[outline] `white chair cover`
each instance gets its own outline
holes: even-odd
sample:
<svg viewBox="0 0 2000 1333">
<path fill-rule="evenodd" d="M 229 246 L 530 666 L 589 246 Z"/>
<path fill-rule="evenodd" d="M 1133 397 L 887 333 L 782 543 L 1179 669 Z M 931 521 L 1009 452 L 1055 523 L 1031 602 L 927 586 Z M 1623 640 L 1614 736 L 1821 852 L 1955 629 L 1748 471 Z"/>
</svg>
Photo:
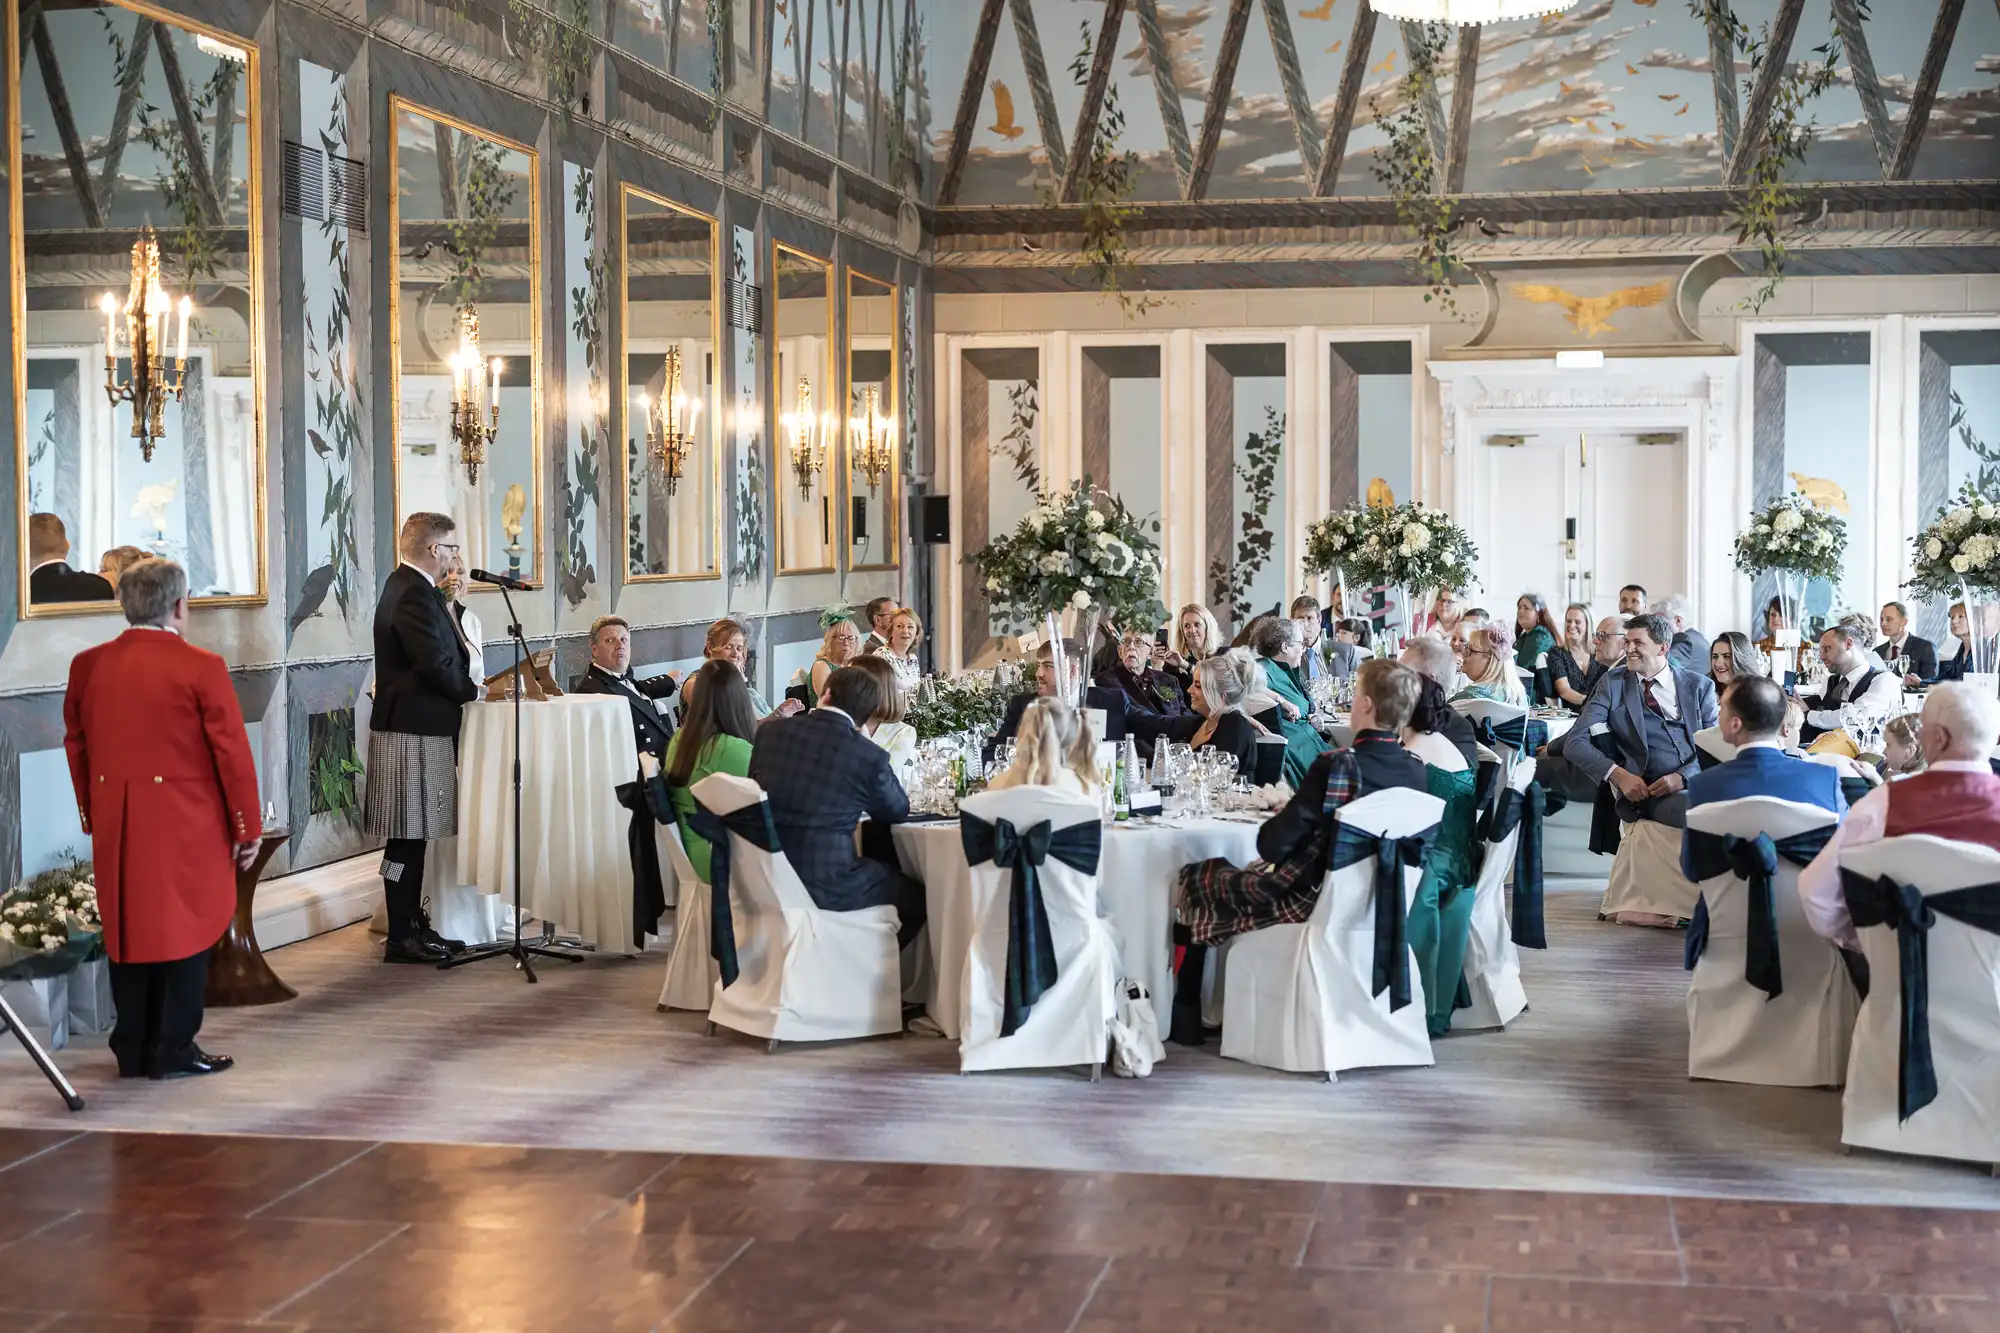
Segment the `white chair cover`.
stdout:
<svg viewBox="0 0 2000 1333">
<path fill-rule="evenodd" d="M 822 1041 L 898 1032 L 902 1025 L 897 911 L 891 905 L 846 912 L 819 910 L 783 853 L 768 853 L 731 834 L 731 905 L 739 973 L 734 985 L 716 987 L 708 1018 L 715 1024 L 771 1041 Z M 766 799 L 756 782 L 717 772 L 694 784 L 696 800 L 718 814 L 732 813 Z"/>
<path fill-rule="evenodd" d="M 1691 919 L 1700 890 L 1680 872 L 1681 829 L 1651 820 L 1642 819 L 1621 825 L 1621 841 L 1611 867 L 1608 884 L 1599 909 L 1600 916 L 1609 917 L 1624 913 L 1647 913 L 1677 919 Z"/>
<path fill-rule="evenodd" d="M 1265 927 L 1228 941 L 1221 1055 L 1285 1071 L 1334 1073 L 1351 1068 L 1432 1064 L 1422 984 L 1413 955 L 1407 952 L 1412 1002 L 1392 1014 L 1388 994 L 1372 995 L 1374 943 L 1374 862 L 1365 860 L 1329 874 L 1308 922 Z M 1423 791 L 1389 788 L 1363 797 L 1338 810 L 1339 819 L 1355 828 L 1392 837 L 1405 837 L 1431 827 L 1442 817 L 1445 802 Z M 1403 911 L 1406 915 L 1422 875 L 1420 866 L 1405 871 Z"/>
<path fill-rule="evenodd" d="M 1463 970 L 1471 1002 L 1470 1008 L 1456 1010 L 1452 1017 L 1453 1029 L 1501 1028 L 1528 1007 L 1521 979 L 1519 952 L 1513 940 L 1508 910 L 1507 885 L 1511 878 L 1522 828 L 1517 824 L 1503 839 L 1488 842 L 1476 887 Z M 1534 778 L 1537 762 L 1531 757 L 1518 762 L 1505 785 L 1516 793 L 1523 793 Z"/>
<path fill-rule="evenodd" d="M 1811 930 L 1798 894 L 1799 866 L 1781 857 L 1772 880 L 1783 990 L 1773 998 L 1745 981 L 1749 886 L 1737 876 L 1726 874 L 1701 882 L 1708 918 L 1706 947 L 1690 977 L 1686 1006 L 1689 1026 L 1689 1077 L 1769 1086 L 1828 1087 L 1843 1083 L 1859 997 L 1836 946 Z M 1779 840 L 1837 822 L 1831 810 L 1760 795 L 1693 807 L 1686 818 L 1690 831 L 1750 838 L 1762 833 Z"/>
<path fill-rule="evenodd" d="M 1938 1091 L 1936 1099 L 1903 1122 L 1898 1121 L 1900 1027 L 1902 1018 L 1900 957 L 1896 932 L 1884 925 L 1860 930 L 1870 974 L 1870 993 L 1860 1008 L 1848 1065 L 1841 1138 L 1845 1144 L 1892 1152 L 2000 1165 L 2000 938 L 1939 914 L 1928 934 L 1929 1030 Z M 1923 835 L 1904 835 L 1842 851 L 1841 866 L 1868 876 L 1888 876 L 1932 894 L 2000 880 L 2000 850 Z"/>
<path fill-rule="evenodd" d="M 1013 872 L 989 861 L 969 867 L 974 931 L 968 948 L 960 1052 L 961 1071 L 1103 1064 L 1109 1024 L 1115 1014 L 1120 955 L 1106 923 L 1098 916 L 1097 879 L 1051 857 L 1036 871 L 1057 961 L 1057 983 L 1036 1000 L 1026 1022 L 1011 1035 L 1000 1036 L 1003 1016 Z M 1057 830 L 1100 820 L 1099 801 L 1031 786 L 978 794 L 963 801 L 960 811 L 991 823 L 1004 818 L 1022 832 L 1045 820 Z"/>
<path fill-rule="evenodd" d="M 1459 714 L 1475 724 L 1485 719 L 1496 727 L 1528 717 L 1529 709 L 1521 706 L 1483 698 L 1468 698 L 1453 701 L 1451 705 Z M 1523 756 L 1513 746 L 1502 743 L 1496 752 L 1502 764 L 1502 781 L 1511 781 L 1512 767 Z"/>
<path fill-rule="evenodd" d="M 712 1006 L 719 969 L 710 954 L 710 928 L 711 914 L 709 885 L 699 877 L 688 856 L 676 824 L 662 825 L 662 878 L 674 886 L 678 896 L 671 947 L 659 1007 L 703 1011 Z"/>
<path fill-rule="evenodd" d="M 1692 739 L 1697 749 L 1718 761 L 1727 762 L 1735 757 L 1736 747 L 1723 740 L 1720 727 L 1707 727 L 1695 732 Z"/>
</svg>

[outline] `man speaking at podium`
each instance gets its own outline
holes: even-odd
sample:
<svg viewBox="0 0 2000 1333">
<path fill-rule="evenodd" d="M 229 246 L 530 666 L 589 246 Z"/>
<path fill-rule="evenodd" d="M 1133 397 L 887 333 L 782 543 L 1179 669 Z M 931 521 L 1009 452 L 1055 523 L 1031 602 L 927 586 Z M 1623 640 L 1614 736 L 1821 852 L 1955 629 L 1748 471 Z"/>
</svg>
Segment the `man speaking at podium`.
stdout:
<svg viewBox="0 0 2000 1333">
<path fill-rule="evenodd" d="M 457 770 L 456 752 L 462 706 L 478 697 L 465 644 L 437 583 L 459 550 L 452 517 L 421 511 L 407 516 L 397 537 L 401 561 L 385 582 L 373 624 L 376 687 L 367 752 L 366 833 L 386 840 L 382 872 L 389 921 L 384 963 L 433 965 L 464 949 L 462 944 L 442 938 L 432 927 L 422 902 L 426 842 L 456 834 Z"/>
</svg>

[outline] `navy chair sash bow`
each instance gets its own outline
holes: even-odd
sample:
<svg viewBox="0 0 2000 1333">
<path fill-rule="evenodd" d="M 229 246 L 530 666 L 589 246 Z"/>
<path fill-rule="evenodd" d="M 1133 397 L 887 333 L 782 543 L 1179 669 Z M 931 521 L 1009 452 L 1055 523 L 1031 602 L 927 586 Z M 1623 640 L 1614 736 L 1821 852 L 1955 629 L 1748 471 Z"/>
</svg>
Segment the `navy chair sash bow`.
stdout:
<svg viewBox="0 0 2000 1333">
<path fill-rule="evenodd" d="M 1490 748 L 1508 747 L 1523 755 L 1536 755 L 1548 742 L 1548 726 L 1543 720 L 1525 716 L 1496 724 L 1488 717 L 1473 718 L 1473 730 L 1477 739 Z"/>
<path fill-rule="evenodd" d="M 1057 981 L 1057 966 L 1051 931 L 1037 871 L 1052 857 L 1084 874 L 1096 874 L 1101 856 L 1102 826 L 1093 818 L 1056 831 L 1046 819 L 1021 830 L 1005 818 L 988 822 L 968 812 L 960 812 L 961 836 L 969 866 L 989 862 L 1012 871 L 1001 1036 L 1010 1036 L 1027 1021 L 1034 1003 Z"/>
<path fill-rule="evenodd" d="M 767 802 L 763 800 L 720 816 L 697 800 L 688 824 L 693 831 L 710 842 L 710 955 L 717 963 L 722 984 L 725 988 L 737 980 L 738 964 L 730 901 L 731 844 L 729 835 L 733 833 L 765 852 L 776 854 L 783 850 Z"/>
<path fill-rule="evenodd" d="M 1544 909 L 1543 823 L 1547 810 L 1546 794 L 1538 782 L 1529 782 L 1524 790 L 1503 789 L 1481 835 L 1482 843 L 1491 844 L 1501 841 L 1518 827 L 1521 833 L 1515 849 L 1513 893 L 1510 911 L 1511 940 L 1520 948 L 1546 949 Z"/>
<path fill-rule="evenodd" d="M 1930 1041 L 1928 957 L 1928 933 L 1940 915 L 1988 933 L 2000 934 L 2000 881 L 1927 895 L 1886 875 L 1873 878 L 1842 868 L 1843 891 L 1853 923 L 1858 929 L 1885 924 L 1897 932 L 1902 1007 L 1899 1061 L 1898 1114 L 1900 1123 L 1935 1100 L 1938 1091 Z"/>
<path fill-rule="evenodd" d="M 1396 1012 L 1411 1003 L 1409 980 L 1410 951 L 1406 941 L 1407 905 L 1405 901 L 1404 869 L 1419 867 L 1438 826 L 1401 838 L 1378 835 L 1337 821 L 1328 860 L 1330 870 L 1336 871 L 1370 858 L 1374 860 L 1373 899 L 1375 920 L 1371 996 L 1390 992 L 1389 1011 Z"/>
<path fill-rule="evenodd" d="M 1690 829 L 1685 832 L 1689 866 L 1697 882 L 1731 872 L 1745 881 L 1748 890 L 1745 980 L 1772 1000 L 1783 992 L 1773 881 L 1780 857 L 1802 867 L 1807 865 L 1823 850 L 1837 826 L 1831 823 L 1780 839 L 1761 833 L 1752 838 L 1708 833 Z M 1691 971 L 1704 954 L 1710 920 L 1704 894 L 1699 896 L 1684 944 L 1684 967 Z"/>
</svg>

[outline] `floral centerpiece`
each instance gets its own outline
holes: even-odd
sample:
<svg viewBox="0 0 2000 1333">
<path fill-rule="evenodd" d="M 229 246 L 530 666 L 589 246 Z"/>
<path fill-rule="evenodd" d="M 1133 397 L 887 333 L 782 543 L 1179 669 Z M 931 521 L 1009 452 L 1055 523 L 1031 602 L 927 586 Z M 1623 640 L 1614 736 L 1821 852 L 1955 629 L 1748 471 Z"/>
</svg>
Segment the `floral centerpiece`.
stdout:
<svg viewBox="0 0 2000 1333">
<path fill-rule="evenodd" d="M 1838 584 L 1843 572 L 1847 536 L 1845 520 L 1829 510 L 1819 508 L 1803 494 L 1793 493 L 1778 497 L 1752 516 L 1751 524 L 1736 538 L 1733 561 L 1738 570 L 1754 579 L 1766 574 L 1775 575 L 1784 627 L 1778 633 L 1779 647 L 1792 647 L 1802 622 L 1806 585 L 1815 578 Z"/>
<path fill-rule="evenodd" d="M 1019 631 L 1069 609 L 1081 614 L 1094 608 L 1108 612 L 1122 626 L 1152 626 L 1164 622 L 1167 612 L 1159 597 L 1161 563 L 1157 542 L 1158 519 L 1143 524 L 1116 498 L 1084 479 L 1060 493 L 1044 494 L 1013 530 L 964 558 L 981 571 L 990 607 L 1012 629 Z"/>
<path fill-rule="evenodd" d="M 1004 718 L 1008 700 L 1015 691 L 1015 676 L 995 668 L 947 677 L 925 677 L 911 694 L 905 718 L 923 741 L 970 732 L 990 734 L 998 730 Z"/>
<path fill-rule="evenodd" d="M 1414 610 L 1413 593 L 1444 587 L 1463 589 L 1474 584 L 1478 550 L 1466 532 L 1445 512 L 1414 501 L 1398 505 L 1352 506 L 1318 521 L 1308 531 L 1305 567 L 1311 573 L 1337 572 L 1345 586 L 1389 585 L 1402 590 L 1398 600 L 1407 615 Z"/>
<path fill-rule="evenodd" d="M 1992 603 L 2000 603 L 2000 499 L 1984 493 L 1969 479 L 1949 504 L 1941 508 L 1936 518 L 1913 538 L 1913 576 L 1905 586 L 1928 598 L 1964 602 L 1971 627 L 1971 669 L 1978 674 L 2000 671 L 1991 637 Z"/>
<path fill-rule="evenodd" d="M 1341 587 L 1344 613 L 1353 615 L 1353 609 L 1346 603 L 1348 574 L 1358 571 L 1358 555 L 1370 527 L 1372 510 L 1357 504 L 1334 512 L 1308 526 L 1303 566 L 1307 574 L 1331 575 Z"/>
<path fill-rule="evenodd" d="M 98 909 L 93 870 L 89 861 L 71 859 L 66 865 L 41 873 L 0 896 L 0 978 L 15 980 L 57 976 L 102 953 L 102 924 Z"/>
</svg>

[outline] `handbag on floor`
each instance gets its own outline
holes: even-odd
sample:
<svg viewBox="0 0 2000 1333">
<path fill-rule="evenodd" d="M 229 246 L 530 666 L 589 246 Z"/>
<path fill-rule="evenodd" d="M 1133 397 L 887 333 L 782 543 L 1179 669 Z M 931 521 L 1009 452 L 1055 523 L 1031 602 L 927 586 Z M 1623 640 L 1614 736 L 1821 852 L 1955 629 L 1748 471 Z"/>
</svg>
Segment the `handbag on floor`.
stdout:
<svg viewBox="0 0 2000 1333">
<path fill-rule="evenodd" d="M 1149 1076 L 1156 1061 L 1164 1057 L 1165 1049 L 1159 1037 L 1157 1021 L 1147 986 L 1128 978 L 1118 981 L 1115 1015 L 1109 1025 L 1112 1073 L 1118 1077 L 1140 1078 Z"/>
</svg>

